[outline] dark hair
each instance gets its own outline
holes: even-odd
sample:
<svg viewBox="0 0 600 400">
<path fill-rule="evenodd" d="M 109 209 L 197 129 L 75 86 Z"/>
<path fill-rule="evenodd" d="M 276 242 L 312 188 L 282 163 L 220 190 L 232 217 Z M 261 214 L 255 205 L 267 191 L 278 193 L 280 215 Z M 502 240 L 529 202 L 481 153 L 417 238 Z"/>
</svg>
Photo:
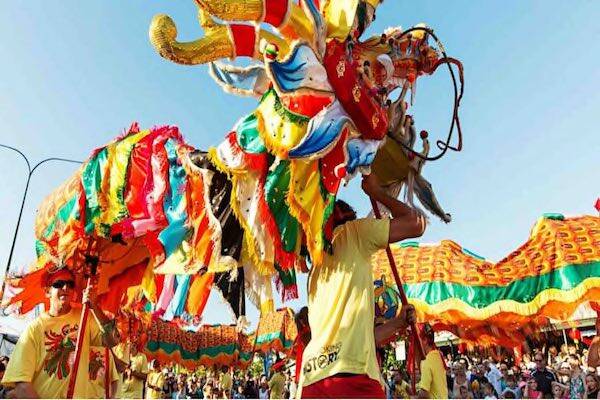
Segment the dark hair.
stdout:
<svg viewBox="0 0 600 400">
<path fill-rule="evenodd" d="M 349 221 L 356 219 L 356 212 L 349 204 L 342 200 L 337 199 L 334 206 L 334 227 L 341 225 Z"/>
<path fill-rule="evenodd" d="M 420 332 L 422 336 L 420 337 L 430 345 L 434 345 L 435 341 L 434 340 L 434 330 L 429 324 L 425 323 L 421 326 Z"/>
</svg>

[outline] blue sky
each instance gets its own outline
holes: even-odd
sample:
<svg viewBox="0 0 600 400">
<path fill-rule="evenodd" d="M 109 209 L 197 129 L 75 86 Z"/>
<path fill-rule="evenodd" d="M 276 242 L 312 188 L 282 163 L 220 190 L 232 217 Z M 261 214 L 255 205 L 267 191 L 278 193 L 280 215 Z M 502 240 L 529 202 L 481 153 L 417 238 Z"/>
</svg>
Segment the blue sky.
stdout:
<svg viewBox="0 0 600 400">
<path fill-rule="evenodd" d="M 437 1 L 415 2 L 387 0 L 380 8 L 372 32 L 380 32 L 388 26 L 409 26 L 426 21 L 443 41 L 449 55 L 464 61 L 466 85 L 461 114 L 465 149 L 424 166 L 423 174 L 433 185 L 443 207 L 453 215 L 453 223 L 446 225 L 433 219 L 423 239 L 424 243 L 451 239 L 491 260 L 498 260 L 525 241 L 533 223 L 543 213 L 594 214 L 593 201 L 600 195 L 600 138 L 597 119 L 600 114 L 600 76 L 598 44 L 600 40 L 600 1 Z M 136 120 L 143 127 L 164 124 L 178 125 L 189 143 L 201 149 L 218 143 L 239 117 L 252 109 L 254 101 L 225 94 L 208 77 L 205 66 L 189 67 L 175 65 L 159 57 L 148 41 L 148 29 L 153 14 L 167 13 L 176 21 L 182 40 L 195 39 L 201 35 L 193 0 L 73 1 L 51 2 L 32 0 L 25 2 L 3 1 L 0 17 L 0 123 L 0 142 L 22 149 L 35 162 L 47 157 L 87 158 L 93 148 L 104 144 Z M 26 175 L 24 163 L 13 153 L 0 149 L 0 267 L 6 264 Z M 440 68 L 436 76 L 420 78 L 414 112 L 418 130 L 427 129 L 433 138 L 445 137 L 450 118 L 451 88 L 447 72 Z M 11 268 L 27 265 L 34 257 L 33 222 L 36 208 L 43 198 L 75 171 L 71 164 L 47 164 L 34 174 Z M 355 181 L 340 193 L 364 215 L 368 202 Z M 204 320 L 210 323 L 229 322 L 216 295 L 211 296 Z M 295 308 L 305 301 L 305 278 L 300 279 L 301 300 L 288 304 Z M 248 315 L 256 322 L 256 310 L 251 310 Z"/>
</svg>

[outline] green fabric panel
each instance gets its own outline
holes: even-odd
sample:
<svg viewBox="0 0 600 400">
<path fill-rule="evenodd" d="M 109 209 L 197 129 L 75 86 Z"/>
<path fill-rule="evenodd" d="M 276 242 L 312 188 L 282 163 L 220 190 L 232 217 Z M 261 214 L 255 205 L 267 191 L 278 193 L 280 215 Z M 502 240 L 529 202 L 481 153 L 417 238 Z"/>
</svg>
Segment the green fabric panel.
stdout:
<svg viewBox="0 0 600 400">
<path fill-rule="evenodd" d="M 158 351 L 160 349 L 170 355 L 178 350 L 184 360 L 199 360 L 201 357 L 206 356 L 213 358 L 217 357 L 220 354 L 234 355 L 238 350 L 238 344 L 233 344 L 199 349 L 196 351 L 191 352 L 184 349 L 179 344 L 172 343 L 148 341 L 146 347 L 149 351 L 154 352 Z"/>
<path fill-rule="evenodd" d="M 436 281 L 413 284 L 402 284 L 408 298 L 418 299 L 432 305 L 439 303 L 450 298 L 456 298 L 475 308 L 484 308 L 499 300 L 511 300 L 522 303 L 530 302 L 540 293 L 548 289 L 570 290 L 576 287 L 590 277 L 600 277 L 600 261 L 584 264 L 567 265 L 543 275 L 528 277 L 514 281 L 505 286 L 488 285 L 470 286 L 454 283 Z"/>
<path fill-rule="evenodd" d="M 77 218 L 78 212 L 78 196 L 76 195 L 61 207 L 57 213 L 57 217 L 64 223 L 68 222 L 70 219 Z"/>
<path fill-rule="evenodd" d="M 237 141 L 240 146 L 246 153 L 257 154 L 266 152 L 266 148 L 257 128 L 257 118 L 255 114 L 251 114 L 238 124 L 236 133 Z"/>
<path fill-rule="evenodd" d="M 39 240 L 36 240 L 35 245 L 36 257 L 40 258 L 39 257 L 47 251 L 43 242 Z"/>
<path fill-rule="evenodd" d="M 140 133 L 133 136 L 140 137 L 134 141 L 131 140 L 132 136 L 122 139 L 116 146 L 116 158 L 113 164 L 113 169 L 121 165 L 125 165 L 125 170 L 118 182 L 111 182 L 111 186 L 116 186 L 116 192 L 118 203 L 118 212 L 116 220 L 111 223 L 115 223 L 128 216 L 128 210 L 125 201 L 125 194 L 129 172 L 131 161 L 131 154 L 136 146 L 143 137 Z"/>
<path fill-rule="evenodd" d="M 296 284 L 296 275 L 294 267 L 287 270 L 284 270 L 281 268 L 276 264 L 276 268 L 279 277 L 284 286 L 284 287 L 288 287 L 292 286 Z"/>
<path fill-rule="evenodd" d="M 271 212 L 275 219 L 281 238 L 283 249 L 288 252 L 293 252 L 296 248 L 299 226 L 298 222 L 289 212 L 289 207 L 286 200 L 290 182 L 290 168 L 288 160 L 281 160 L 277 166 L 273 171 L 269 171 L 266 178 L 264 191 L 267 203 Z"/>
<path fill-rule="evenodd" d="M 403 242 L 399 244 L 399 247 L 403 248 L 412 247 L 419 247 L 419 242 L 413 241 L 406 241 L 408 242 Z"/>
<path fill-rule="evenodd" d="M 289 348 L 293 345 L 293 341 L 292 340 L 288 340 L 286 341 L 282 333 L 280 332 L 271 332 L 271 333 L 260 335 L 256 340 L 256 344 L 257 346 L 270 342 L 274 340 L 278 340 L 282 343 L 285 348 Z"/>
<path fill-rule="evenodd" d="M 334 210 L 336 198 L 336 195 L 325 192 L 326 207 L 325 207 L 324 211 L 322 229 L 324 242 L 331 247 L 331 243 L 329 243 L 328 239 L 325 235 L 325 227 L 328 221 Z"/>
<path fill-rule="evenodd" d="M 86 198 L 86 214 L 85 233 L 89 235 L 94 232 L 95 221 L 100 217 L 101 211 L 98 201 L 98 193 L 101 189 L 102 177 L 107 158 L 108 152 L 106 148 L 104 148 L 92 159 L 86 164 L 82 174 L 82 183 Z"/>
<path fill-rule="evenodd" d="M 43 233 L 43 238 L 45 239 L 49 239 L 51 236 L 55 228 L 56 224 L 56 216 L 55 216 L 47 227 Z"/>
<path fill-rule="evenodd" d="M 554 220 L 559 220 L 561 221 L 565 219 L 564 215 L 559 213 L 544 213 L 543 216 L 544 218 Z"/>
</svg>

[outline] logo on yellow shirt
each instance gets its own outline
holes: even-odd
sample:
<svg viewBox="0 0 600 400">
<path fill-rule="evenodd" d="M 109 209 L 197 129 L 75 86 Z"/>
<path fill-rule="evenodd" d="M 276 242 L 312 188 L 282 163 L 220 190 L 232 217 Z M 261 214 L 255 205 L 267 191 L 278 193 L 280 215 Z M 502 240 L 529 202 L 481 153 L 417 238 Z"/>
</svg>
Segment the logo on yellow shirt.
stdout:
<svg viewBox="0 0 600 400">
<path fill-rule="evenodd" d="M 44 360 L 44 369 L 49 376 L 55 375 L 60 380 L 66 378 L 70 372 L 70 367 L 73 363 L 72 356 L 74 354 L 78 324 L 73 326 L 69 325 L 62 326 L 61 332 L 57 333 L 51 331 L 45 332 L 45 338 L 46 356 Z"/>
<path fill-rule="evenodd" d="M 90 380 L 93 381 L 97 380 L 100 377 L 104 377 L 105 373 L 104 372 L 104 355 L 99 351 L 91 350 L 90 354 L 89 367 L 88 371 L 89 373 Z"/>
<path fill-rule="evenodd" d="M 319 369 L 323 369 L 327 367 L 336 361 L 341 348 L 341 342 L 324 347 L 319 355 L 308 359 L 302 371 L 306 374 Z"/>
</svg>

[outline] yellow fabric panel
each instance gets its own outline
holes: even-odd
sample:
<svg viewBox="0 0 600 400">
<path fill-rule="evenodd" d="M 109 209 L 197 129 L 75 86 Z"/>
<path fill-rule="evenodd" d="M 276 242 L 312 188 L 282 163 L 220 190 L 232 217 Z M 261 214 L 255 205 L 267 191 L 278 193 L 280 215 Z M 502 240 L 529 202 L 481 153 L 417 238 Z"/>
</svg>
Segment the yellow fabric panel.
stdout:
<svg viewBox="0 0 600 400">
<path fill-rule="evenodd" d="M 107 146 L 108 154 L 109 175 L 104 177 L 102 184 L 102 190 L 106 196 L 106 201 L 104 211 L 101 218 L 101 223 L 109 224 L 115 221 L 120 217 L 122 213 L 127 211 L 122 198 L 120 200 L 118 190 L 123 189 L 126 176 L 128 170 L 129 156 L 133 146 L 144 137 L 150 133 L 149 129 L 135 134 L 130 135 L 114 144 Z M 122 192 L 120 196 L 125 196 Z"/>
<path fill-rule="evenodd" d="M 258 128 L 260 135 L 269 151 L 274 155 L 282 159 L 286 159 L 289 151 L 301 142 L 307 131 L 307 123 L 295 123 L 287 120 L 276 111 L 275 104 L 277 100 L 274 92 L 271 92 L 261 103 L 256 110 L 256 114 L 258 122 Z"/>
<path fill-rule="evenodd" d="M 320 264 L 322 260 L 323 246 L 322 228 L 324 223 L 324 212 L 326 204 L 321 193 L 321 178 L 318 160 L 311 161 L 295 160 L 290 160 L 290 187 L 287 200 L 290 207 L 290 214 L 296 218 L 301 223 L 306 236 L 306 241 L 313 264 Z"/>
<path fill-rule="evenodd" d="M 288 39 L 296 39 L 301 38 L 310 41 L 312 40 L 314 33 L 313 24 L 306 16 L 302 8 L 291 1 L 290 5 L 291 9 L 290 16 L 287 22 L 278 28 L 279 32 Z"/>
<path fill-rule="evenodd" d="M 81 168 L 79 168 L 75 174 L 74 174 L 43 200 L 43 202 L 39 205 L 34 227 L 36 238 L 42 238 L 44 232 L 51 222 L 56 217 L 58 210 L 78 193 L 81 185 Z"/>
<path fill-rule="evenodd" d="M 354 21 L 359 1 L 357 0 L 327 0 L 322 3 L 321 9 L 327 24 L 327 38 L 334 38 L 343 41 L 346 39 L 349 34 Z"/>
<path fill-rule="evenodd" d="M 150 302 L 155 303 L 157 302 L 157 289 L 156 284 L 154 278 L 154 265 L 152 261 L 150 261 L 147 266 L 140 285 L 143 291 L 145 296 Z"/>
</svg>

